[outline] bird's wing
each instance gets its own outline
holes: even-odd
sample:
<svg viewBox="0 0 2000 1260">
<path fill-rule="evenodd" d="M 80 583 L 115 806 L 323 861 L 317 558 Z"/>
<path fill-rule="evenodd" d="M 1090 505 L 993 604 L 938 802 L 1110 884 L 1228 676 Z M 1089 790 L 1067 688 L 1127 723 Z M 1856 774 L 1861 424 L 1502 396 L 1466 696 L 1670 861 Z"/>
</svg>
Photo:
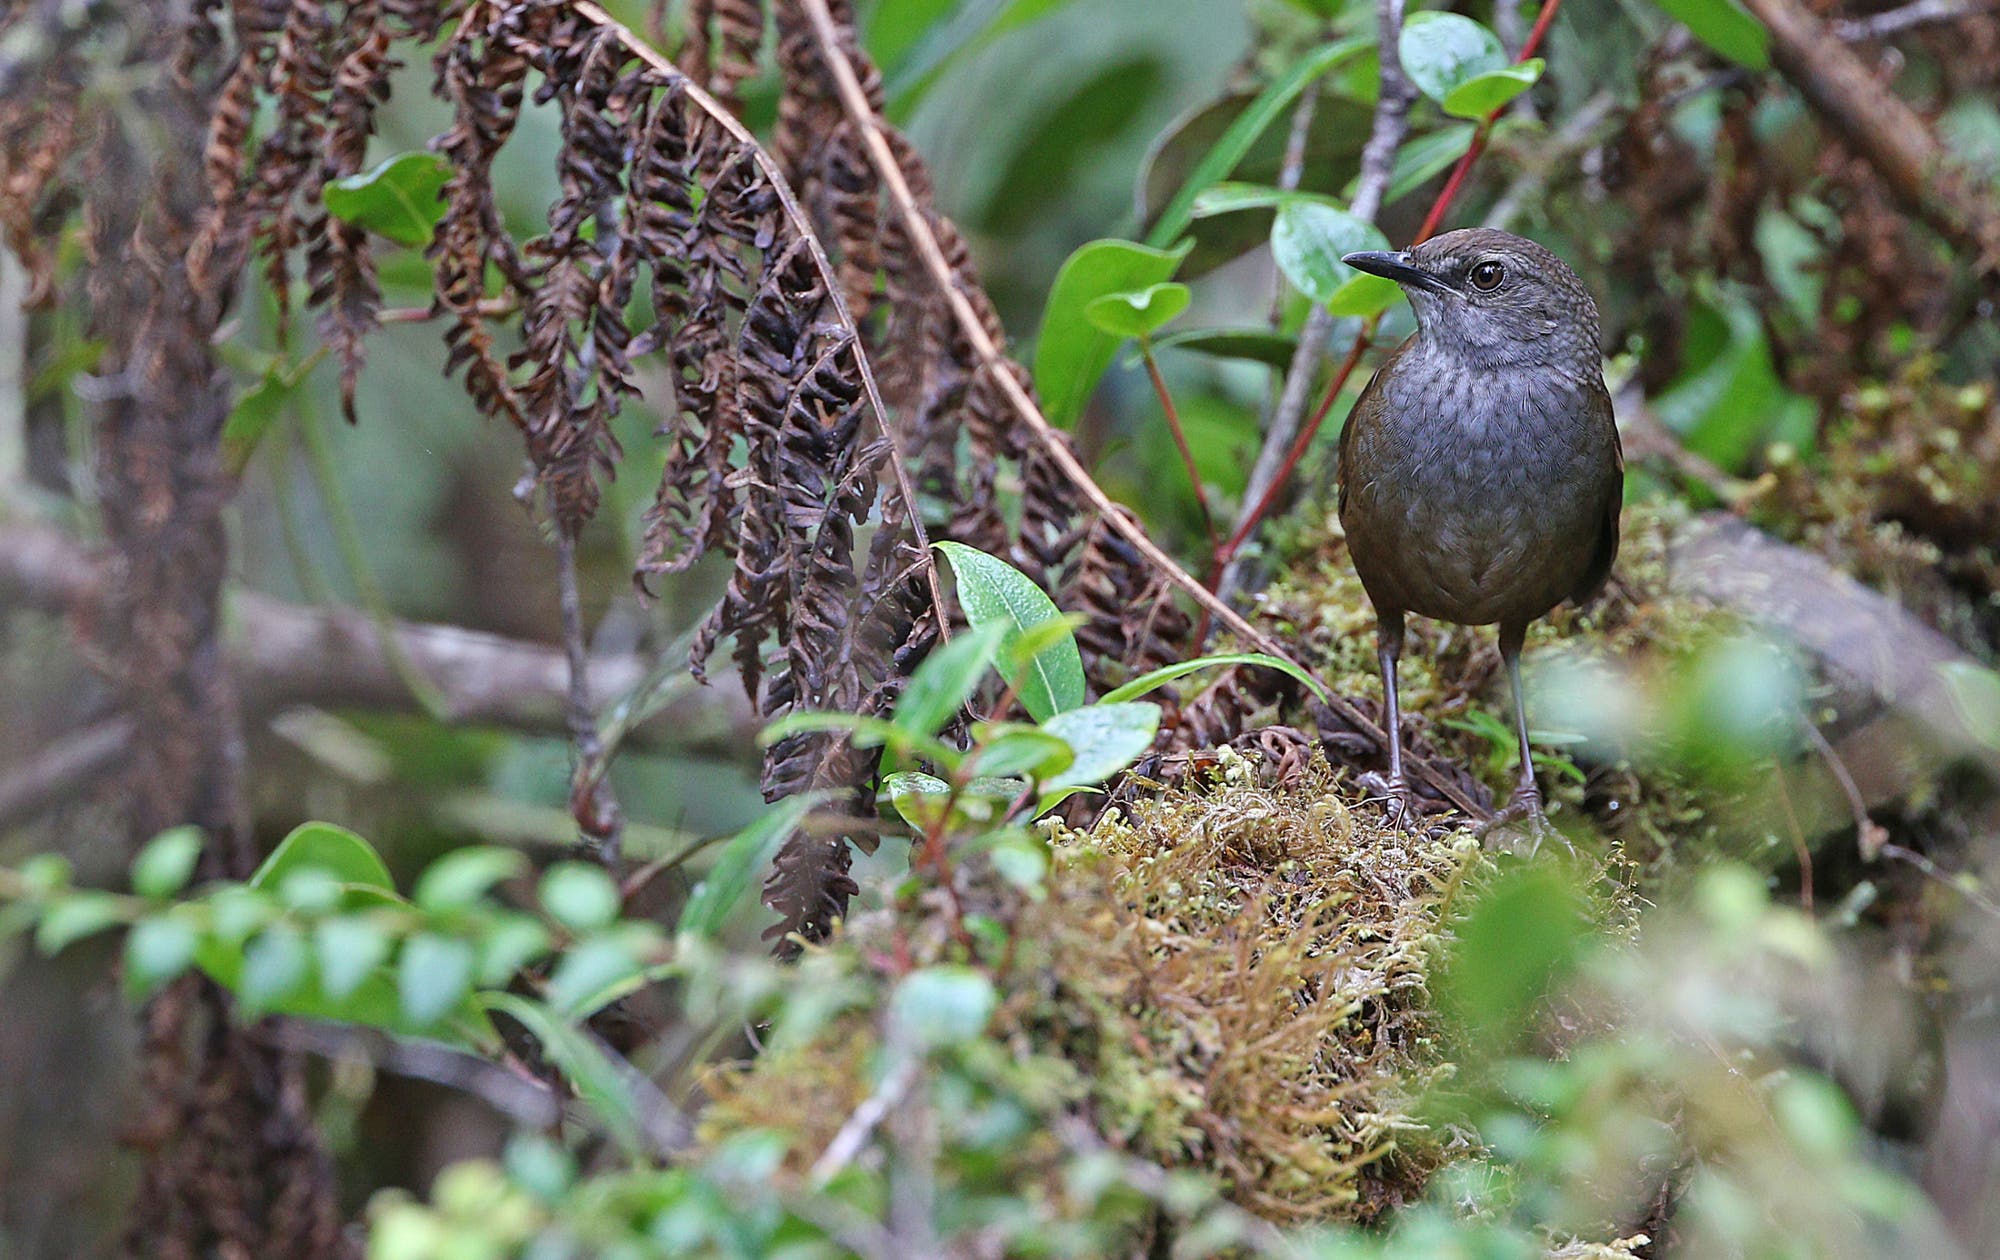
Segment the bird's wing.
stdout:
<svg viewBox="0 0 2000 1260">
<path fill-rule="evenodd" d="M 1602 515 L 1594 554 L 1584 577 L 1570 598 L 1572 603 L 1581 604 L 1599 591 L 1608 578 L 1618 552 L 1625 467 L 1612 402 L 1601 380 L 1593 377 L 1589 394 L 1593 422 L 1607 432 L 1612 458 L 1606 477 L 1605 491 L 1607 502 Z"/>
<path fill-rule="evenodd" d="M 1338 439 L 1336 475 L 1337 495 L 1337 512 L 1344 515 L 1351 487 L 1350 477 L 1352 440 L 1357 429 L 1365 427 L 1378 405 L 1375 396 L 1384 376 L 1395 361 L 1414 339 L 1414 335 L 1394 349 L 1370 378 L 1347 415 Z"/>
</svg>

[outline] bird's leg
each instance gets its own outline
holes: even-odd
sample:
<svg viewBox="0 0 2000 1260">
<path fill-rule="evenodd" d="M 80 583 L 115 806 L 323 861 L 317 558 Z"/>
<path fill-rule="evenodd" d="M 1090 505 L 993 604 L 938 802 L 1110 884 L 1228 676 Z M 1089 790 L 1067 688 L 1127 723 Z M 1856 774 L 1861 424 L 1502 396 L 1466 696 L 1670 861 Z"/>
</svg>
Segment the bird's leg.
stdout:
<svg viewBox="0 0 2000 1260">
<path fill-rule="evenodd" d="M 1384 687 L 1384 725 L 1388 743 L 1388 772 L 1386 780 L 1372 774 L 1364 777 L 1364 785 L 1387 799 L 1387 821 L 1398 827 L 1414 827 L 1418 820 L 1418 809 L 1404 775 L 1397 673 L 1404 632 L 1404 615 L 1399 611 L 1378 610 L 1378 660 Z"/>
<path fill-rule="evenodd" d="M 1543 811 L 1543 800 L 1536 782 L 1520 670 L 1520 659 L 1526 628 L 1524 624 L 1502 625 L 1499 632 L 1499 645 L 1509 678 L 1519 744 L 1520 770 L 1516 788 L 1507 806 L 1500 810 L 1481 832 L 1490 835 L 1494 828 L 1517 822 L 1526 824 L 1529 841 L 1524 850 L 1517 847 L 1516 851 L 1531 856 L 1539 849 L 1543 840 L 1553 836 L 1563 848 L 1573 851 L 1567 839 L 1549 825 Z"/>
<path fill-rule="evenodd" d="M 1508 676 L 1513 705 L 1519 748 L 1519 775 L 1516 788 L 1508 806 L 1510 812 L 1518 811 L 1522 816 L 1539 816 L 1542 812 L 1542 798 L 1536 782 L 1520 668 L 1520 660 L 1525 634 L 1525 624 L 1501 626 L 1499 633 L 1499 646 Z"/>
</svg>

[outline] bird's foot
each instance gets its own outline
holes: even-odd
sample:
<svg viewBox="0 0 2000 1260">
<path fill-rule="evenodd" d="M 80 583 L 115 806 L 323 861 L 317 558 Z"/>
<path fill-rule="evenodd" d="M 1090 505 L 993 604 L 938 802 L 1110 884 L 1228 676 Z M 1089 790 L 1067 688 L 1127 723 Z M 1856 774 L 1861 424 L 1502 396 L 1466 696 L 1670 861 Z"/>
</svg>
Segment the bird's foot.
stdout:
<svg viewBox="0 0 2000 1260">
<path fill-rule="evenodd" d="M 1415 795 L 1406 782 L 1391 778 L 1378 772 L 1370 771 L 1359 776 L 1358 783 L 1371 799 L 1381 799 L 1385 806 L 1385 823 L 1401 831 L 1414 832 L 1423 827 L 1423 814 Z"/>
<path fill-rule="evenodd" d="M 1533 858 L 1546 840 L 1553 840 L 1573 856 L 1575 850 L 1565 835 L 1547 820 L 1539 788 L 1531 781 L 1525 781 L 1518 786 L 1507 804 L 1480 828 L 1479 834 L 1485 847 L 1490 850 L 1512 852 L 1518 856 Z"/>
</svg>

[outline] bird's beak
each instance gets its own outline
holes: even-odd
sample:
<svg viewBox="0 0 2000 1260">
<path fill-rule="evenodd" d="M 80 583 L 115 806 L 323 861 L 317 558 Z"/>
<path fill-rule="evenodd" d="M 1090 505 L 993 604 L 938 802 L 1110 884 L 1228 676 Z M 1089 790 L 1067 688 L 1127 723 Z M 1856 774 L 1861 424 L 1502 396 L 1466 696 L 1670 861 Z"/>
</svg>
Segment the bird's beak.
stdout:
<svg viewBox="0 0 2000 1260">
<path fill-rule="evenodd" d="M 1345 254 L 1341 261 L 1357 270 L 1391 280 L 1399 284 L 1440 292 L 1447 291 L 1447 286 L 1431 274 L 1413 263 L 1408 253 L 1403 251 L 1361 251 Z"/>
</svg>

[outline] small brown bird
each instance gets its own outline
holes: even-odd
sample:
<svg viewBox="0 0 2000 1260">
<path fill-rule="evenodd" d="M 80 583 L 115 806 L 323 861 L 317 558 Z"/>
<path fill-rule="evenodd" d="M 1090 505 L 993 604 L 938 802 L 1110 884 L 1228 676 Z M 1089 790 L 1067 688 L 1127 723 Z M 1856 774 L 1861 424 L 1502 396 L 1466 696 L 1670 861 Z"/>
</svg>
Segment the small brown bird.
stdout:
<svg viewBox="0 0 2000 1260">
<path fill-rule="evenodd" d="M 1339 441 L 1338 509 L 1358 575 L 1378 615 L 1378 648 L 1390 741 L 1387 786 L 1392 819 L 1405 824 L 1416 814 L 1403 770 L 1396 672 L 1408 613 L 1474 626 L 1495 623 L 1512 690 L 1520 749 L 1519 783 L 1502 817 L 1540 820 L 1542 800 L 1534 775 L 1518 664 L 1527 626 L 1566 599 L 1581 602 L 1602 587 L 1616 555 L 1624 466 L 1611 402 L 1602 378 L 1597 305 L 1572 268 L 1540 244 L 1504 232 L 1475 228 L 1442 234 L 1406 252 L 1349 253 L 1346 264 L 1401 284 L 1414 309 L 1420 329 L 1390 355 L 1358 398 Z"/>
</svg>

